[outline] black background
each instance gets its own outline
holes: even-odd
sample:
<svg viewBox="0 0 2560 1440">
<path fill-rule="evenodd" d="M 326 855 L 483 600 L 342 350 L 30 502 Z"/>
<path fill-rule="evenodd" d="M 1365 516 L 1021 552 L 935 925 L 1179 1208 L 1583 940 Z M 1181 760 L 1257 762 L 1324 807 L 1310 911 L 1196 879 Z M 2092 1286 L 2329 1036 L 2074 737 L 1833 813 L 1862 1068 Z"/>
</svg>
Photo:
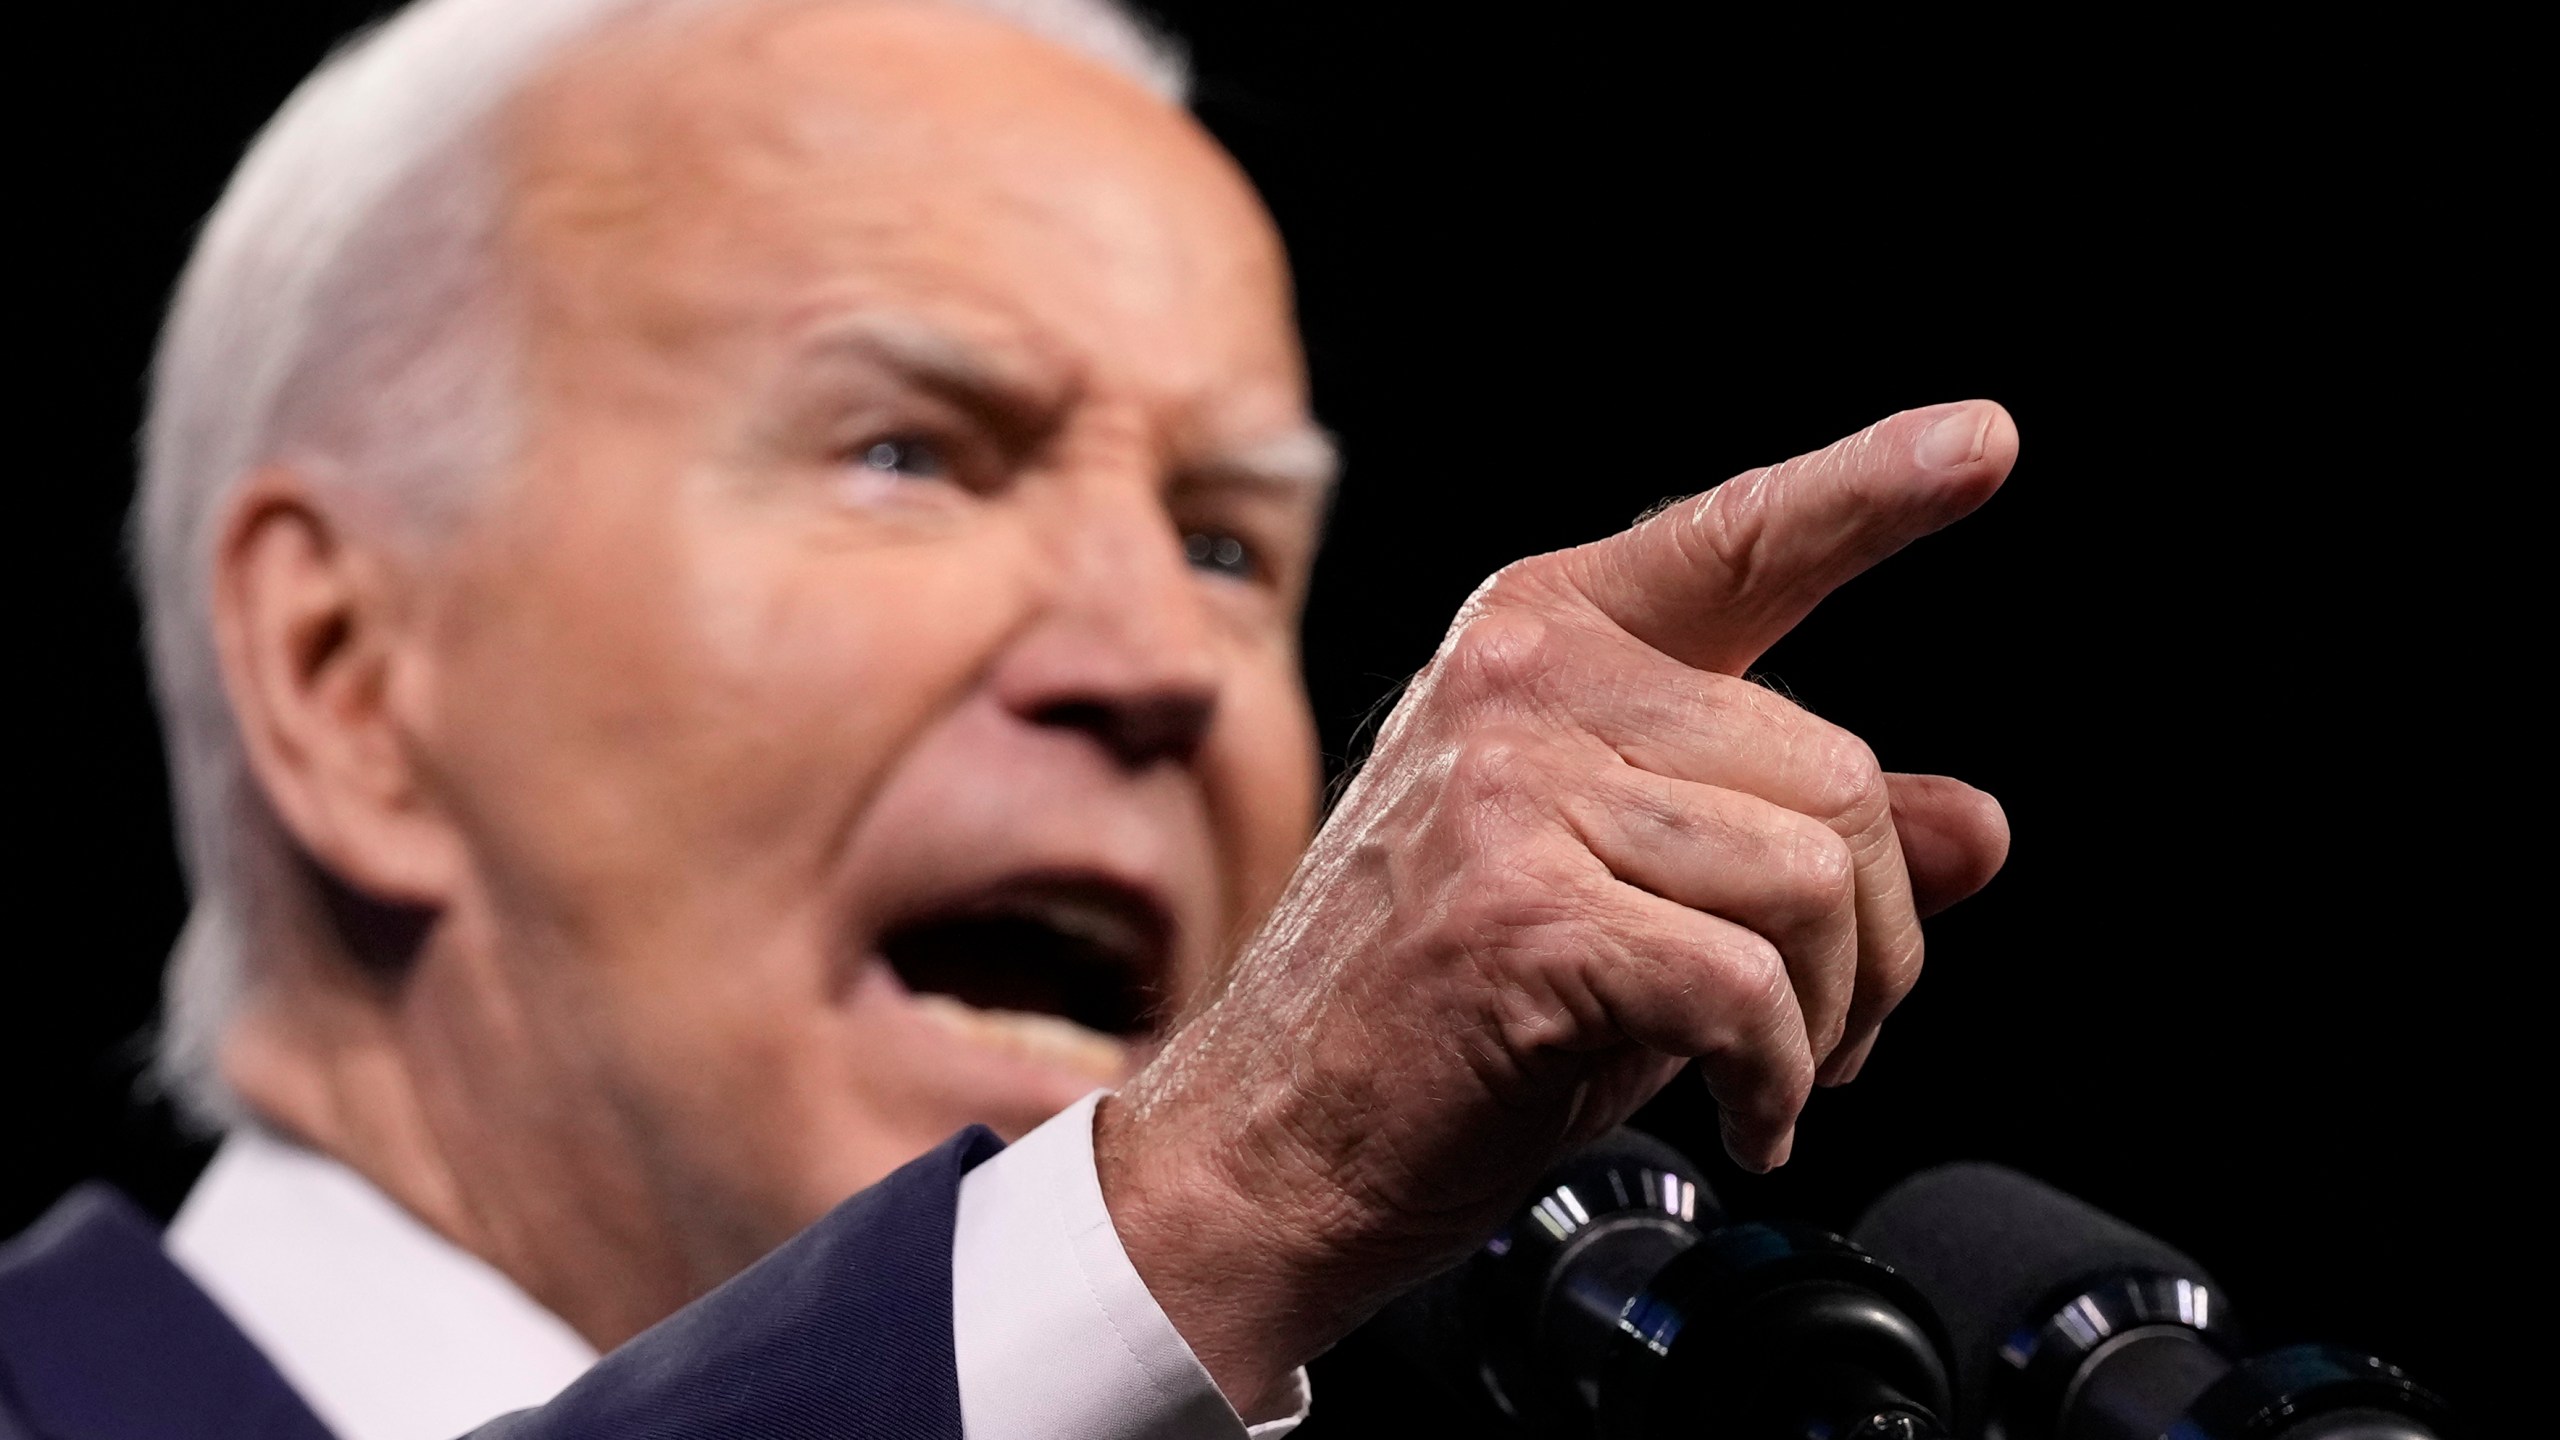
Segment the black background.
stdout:
<svg viewBox="0 0 2560 1440">
<path fill-rule="evenodd" d="M 2480 345 L 2532 336 L 2491 259 L 2499 241 L 2464 71 L 2495 39 L 2146 30 L 1883 29 L 1822 13 L 1791 26 L 1586 5 L 1509 18 L 1486 8 L 1194 2 L 1161 8 L 1196 50 L 1202 112 L 1270 196 L 1296 259 L 1320 409 L 1351 459 L 1307 626 L 1310 677 L 1332 757 L 1492 567 L 1616 529 L 1657 499 L 1823 443 L 1903 406 L 1985 394 L 2010 406 L 2025 439 L 2012 484 L 1981 513 L 1843 591 L 1763 664 L 1806 705 L 1867 735 L 1890 767 L 1955 772 L 2004 797 L 2017 834 L 2012 864 L 1986 894 L 1932 924 L 1930 971 L 1857 1086 L 1816 1097 L 1790 1167 L 1757 1180 L 1712 1161 L 1732 1209 L 1843 1224 L 1899 1174 L 1945 1158 L 1999 1158 L 2084 1195 L 2202 1257 L 2267 1337 L 2353 1340 L 2400 1361 L 2488 1420 L 2523 1396 L 2487 1299 L 2532 1276 L 2519 1155 L 2549 1128 L 2510 1077 L 2544 1030 L 2531 978 L 2552 949 L 2531 918 L 2549 788 L 2499 679 L 2540 651 L 2507 635 L 2503 589 L 2538 481 L 2529 422 L 2458 375 Z M 133 1087 L 161 958 L 183 910 L 118 540 L 149 340 L 195 224 L 255 126 L 368 4 L 92 6 L 32 21 L 28 62 L 69 82 L 16 147 L 33 200 L 20 347 L 39 363 L 18 428 L 20 698 L 21 941 L 0 997 L 15 1152 L 0 1171 L 0 1234 L 84 1175 L 110 1175 L 165 1213 L 203 1159 Z M 1320 1368 L 1317 1436 L 1355 1434 L 1414 1402 L 1393 1371 L 1355 1344 Z M 1646 1118 L 1693 1154 L 1714 1154 L 1712 1115 L 1684 1083 Z"/>
</svg>

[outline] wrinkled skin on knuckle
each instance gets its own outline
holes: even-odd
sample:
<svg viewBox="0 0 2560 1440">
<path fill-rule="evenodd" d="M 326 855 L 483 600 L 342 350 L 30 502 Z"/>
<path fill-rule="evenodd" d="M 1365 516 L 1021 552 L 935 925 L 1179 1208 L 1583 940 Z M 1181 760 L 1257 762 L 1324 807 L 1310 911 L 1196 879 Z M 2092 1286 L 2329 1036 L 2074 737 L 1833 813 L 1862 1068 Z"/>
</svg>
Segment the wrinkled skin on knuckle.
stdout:
<svg viewBox="0 0 2560 1440">
<path fill-rule="evenodd" d="M 1687 1058 L 1743 1051 L 1762 1022 L 1757 1017 L 1763 964 L 1781 964 L 1775 947 L 1748 931 L 1737 931 L 1703 942 L 1687 933 L 1618 933 L 1607 950 L 1587 950 L 1577 958 L 1586 986 L 1606 1001 L 1600 1029 L 1610 1041 L 1622 1038 L 1662 1054 Z"/>
<path fill-rule="evenodd" d="M 1809 817 L 1794 817 L 1802 823 L 1791 823 L 1783 836 L 1774 840 L 1769 847 L 1779 873 L 1778 888 L 1785 901 L 1785 919 L 1802 925 L 1854 908 L 1857 878 L 1856 859 L 1847 841 L 1835 830 Z"/>
<path fill-rule="evenodd" d="M 1362 1033 L 1360 1064 L 1393 1077 L 1388 1090 L 1336 1111 L 1407 1139 L 1387 1144 L 1378 1159 L 1337 1159 L 1347 1186 L 1408 1218 L 1512 1201 L 1510 1194 L 1448 1184 L 1451 1174 L 1474 1176 L 1485 1157 L 1455 1157 L 1456 1170 L 1413 1158 L 1401 1144 L 1474 1146 L 1486 1135 L 1514 1135 L 1541 1154 L 1564 1130 L 1599 1008 L 1576 984 L 1571 961 L 1590 947 L 1598 911 L 1588 885 L 1575 881 L 1569 860 L 1528 847 L 1507 844 L 1454 866 L 1409 855 L 1398 861 L 1411 881 L 1370 953 L 1377 966 L 1336 1000 Z M 1466 1125 L 1409 1124 L 1427 1113 L 1470 1114 L 1479 1118 Z M 1417 1170 L 1441 1176 L 1434 1186 L 1406 1188 Z M 1409 1012 L 1428 1014 L 1424 1023 L 1382 1023 Z M 1334 1136 L 1335 1151 L 1353 1148 Z"/>
<path fill-rule="evenodd" d="M 1727 948 L 1724 963 L 1728 976 L 1722 994 L 1734 1013 L 1727 1029 L 1737 1044 L 1762 1044 L 1794 1022 L 1796 1007 L 1792 978 L 1777 947 L 1759 935 L 1749 935 Z"/>
<path fill-rule="evenodd" d="M 1384 862 L 1397 874 L 1395 908 L 1385 938 L 1383 975 L 1398 989 L 1388 1000 L 1403 1003 L 1428 990 L 1442 995 L 1465 1061 L 1487 1082 L 1513 1088 L 1527 1079 L 1524 1065 L 1544 1046 L 1566 1042 L 1594 1022 L 1593 1008 L 1575 989 L 1573 970 L 1580 958 L 1602 943 L 1607 876 L 1552 815 L 1535 802 L 1522 804 L 1513 780 L 1543 768 L 1514 741 L 1479 736 L 1451 766 L 1450 803 L 1435 807 L 1430 826 Z"/>
<path fill-rule="evenodd" d="M 1542 710 L 1548 708 L 1572 661 L 1570 638 L 1562 625 L 1538 611 L 1517 606 L 1488 610 L 1454 625 L 1433 663 L 1435 700 L 1464 712 Z"/>
<path fill-rule="evenodd" d="M 1412 679 L 1378 728 L 1367 758 L 1343 794 L 1346 804 L 1374 785 L 1375 772 L 1400 757 L 1409 765 L 1421 762 L 1425 753 L 1500 717 L 1552 708 L 1551 688 L 1567 666 L 1567 648 L 1547 583 L 1519 577 L 1546 556 L 1508 566 L 1483 583 L 1461 609 L 1429 662 Z"/>
<path fill-rule="evenodd" d="M 1768 520 L 1769 498 L 1783 482 L 1786 465 L 1746 471 L 1713 488 L 1706 501 L 1664 517 L 1687 562 L 1705 572 L 1725 574 L 1732 595 L 1749 595 L 1763 567 L 1763 542 L 1770 532 Z"/>
<path fill-rule="evenodd" d="M 1882 767 L 1869 744 L 1849 731 L 1824 723 L 1810 728 L 1801 739 L 1807 750 L 1805 772 L 1809 808 L 1819 817 L 1854 831 L 1867 829 L 1890 815 L 1890 798 Z"/>
<path fill-rule="evenodd" d="M 1536 969 L 1556 936 L 1583 922 L 1589 911 L 1587 869 L 1596 868 L 1554 811 L 1556 760 L 1535 737 L 1509 726 L 1470 733 L 1404 797 L 1403 815 L 1375 838 L 1374 878 L 1390 899 L 1388 973 L 1462 983 Z"/>
<path fill-rule="evenodd" d="M 1700 1051 L 1748 1061 L 1742 1068 L 1749 1078 L 1747 1093 L 1718 1096 L 1725 1105 L 1764 1123 L 1785 1123 L 1800 1111 L 1813 1086 L 1814 1068 L 1805 1044 L 1790 977 L 1777 948 L 1754 936 L 1726 948 L 1713 1000 L 1716 1011 L 1709 1041 Z"/>
<path fill-rule="evenodd" d="M 1464 735 L 1451 750 L 1443 781 L 1444 803 L 1468 814 L 1482 808 L 1509 814 L 1518 798 L 1537 794 L 1548 770 L 1536 739 L 1513 726 L 1490 726 Z"/>
<path fill-rule="evenodd" d="M 1596 936 L 1590 911 L 1570 898 L 1549 898 L 1539 903 L 1514 905 L 1478 933 L 1480 941 L 1463 952 L 1482 1004 L 1483 1024 L 1494 1043 L 1484 1052 L 1492 1067 L 1482 1076 L 1499 1101 L 1517 1104 L 1540 1086 L 1567 1057 L 1584 1053 L 1614 1036 L 1606 1009 L 1580 970 Z"/>
<path fill-rule="evenodd" d="M 1595 924 L 1599 907 L 1591 886 L 1548 835 L 1522 833 L 1469 869 L 1462 887 L 1452 897 L 1448 916 L 1454 934 L 1467 952 L 1532 960 L 1562 945 L 1570 947 L 1572 932 Z"/>
</svg>

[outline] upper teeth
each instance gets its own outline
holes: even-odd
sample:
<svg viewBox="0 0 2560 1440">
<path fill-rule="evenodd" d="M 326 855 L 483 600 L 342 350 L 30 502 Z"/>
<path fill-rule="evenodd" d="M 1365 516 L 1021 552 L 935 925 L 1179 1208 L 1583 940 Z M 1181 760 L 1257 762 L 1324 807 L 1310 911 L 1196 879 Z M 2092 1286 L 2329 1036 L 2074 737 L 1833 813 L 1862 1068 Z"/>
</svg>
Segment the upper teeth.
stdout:
<svg viewBox="0 0 2560 1440">
<path fill-rule="evenodd" d="M 1003 909 L 1047 926 L 1063 934 L 1120 958 L 1133 958 L 1145 953 L 1148 941 L 1142 929 L 1128 917 L 1108 907 L 1069 896 L 1027 896 Z"/>
</svg>

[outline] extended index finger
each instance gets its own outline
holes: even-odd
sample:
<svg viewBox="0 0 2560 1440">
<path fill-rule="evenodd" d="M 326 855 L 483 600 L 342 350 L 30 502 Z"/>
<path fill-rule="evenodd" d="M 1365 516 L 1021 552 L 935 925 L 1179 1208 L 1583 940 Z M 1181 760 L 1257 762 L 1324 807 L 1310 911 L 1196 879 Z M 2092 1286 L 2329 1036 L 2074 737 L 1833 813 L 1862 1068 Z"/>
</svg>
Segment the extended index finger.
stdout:
<svg viewBox="0 0 2560 1440">
<path fill-rule="evenodd" d="M 1820 451 L 1738 475 L 1698 497 L 1680 502 L 1620 534 L 1569 552 L 1573 579 L 1590 602 L 1631 634 L 1687 665 L 1738 675 L 1834 589 L 1916 539 L 1965 516 L 1995 492 L 2014 462 L 2019 437 L 2004 408 L 1979 399 L 1901 412 Z"/>
</svg>

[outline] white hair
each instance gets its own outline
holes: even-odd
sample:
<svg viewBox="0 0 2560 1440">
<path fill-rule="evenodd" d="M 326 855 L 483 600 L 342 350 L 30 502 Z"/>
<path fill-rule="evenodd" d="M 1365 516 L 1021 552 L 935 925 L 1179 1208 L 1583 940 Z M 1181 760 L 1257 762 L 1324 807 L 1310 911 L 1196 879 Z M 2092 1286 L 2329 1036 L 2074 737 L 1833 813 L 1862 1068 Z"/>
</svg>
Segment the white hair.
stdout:
<svg viewBox="0 0 2560 1440">
<path fill-rule="evenodd" d="M 155 359 L 130 538 L 192 909 L 168 961 L 156 1073 L 193 1121 L 219 1127 L 247 1118 L 219 1074 L 218 1048 L 257 980 L 256 955 L 274 887 L 304 884 L 294 851 L 251 776 L 215 654 L 211 623 L 212 546 L 229 495 L 260 466 L 290 461 L 356 512 L 427 536 L 469 504 L 508 459 L 515 429 L 514 336 L 498 298 L 496 234 L 506 201 L 504 166 L 491 141 L 494 117 L 572 43 L 619 19 L 744 0 L 421 0 L 345 44 L 300 85 L 254 141 L 205 225 L 178 285 Z M 1186 61 L 1168 41 L 1113 0 L 932 0 L 987 14 L 1107 64 L 1177 105 L 1187 93 Z"/>
</svg>

